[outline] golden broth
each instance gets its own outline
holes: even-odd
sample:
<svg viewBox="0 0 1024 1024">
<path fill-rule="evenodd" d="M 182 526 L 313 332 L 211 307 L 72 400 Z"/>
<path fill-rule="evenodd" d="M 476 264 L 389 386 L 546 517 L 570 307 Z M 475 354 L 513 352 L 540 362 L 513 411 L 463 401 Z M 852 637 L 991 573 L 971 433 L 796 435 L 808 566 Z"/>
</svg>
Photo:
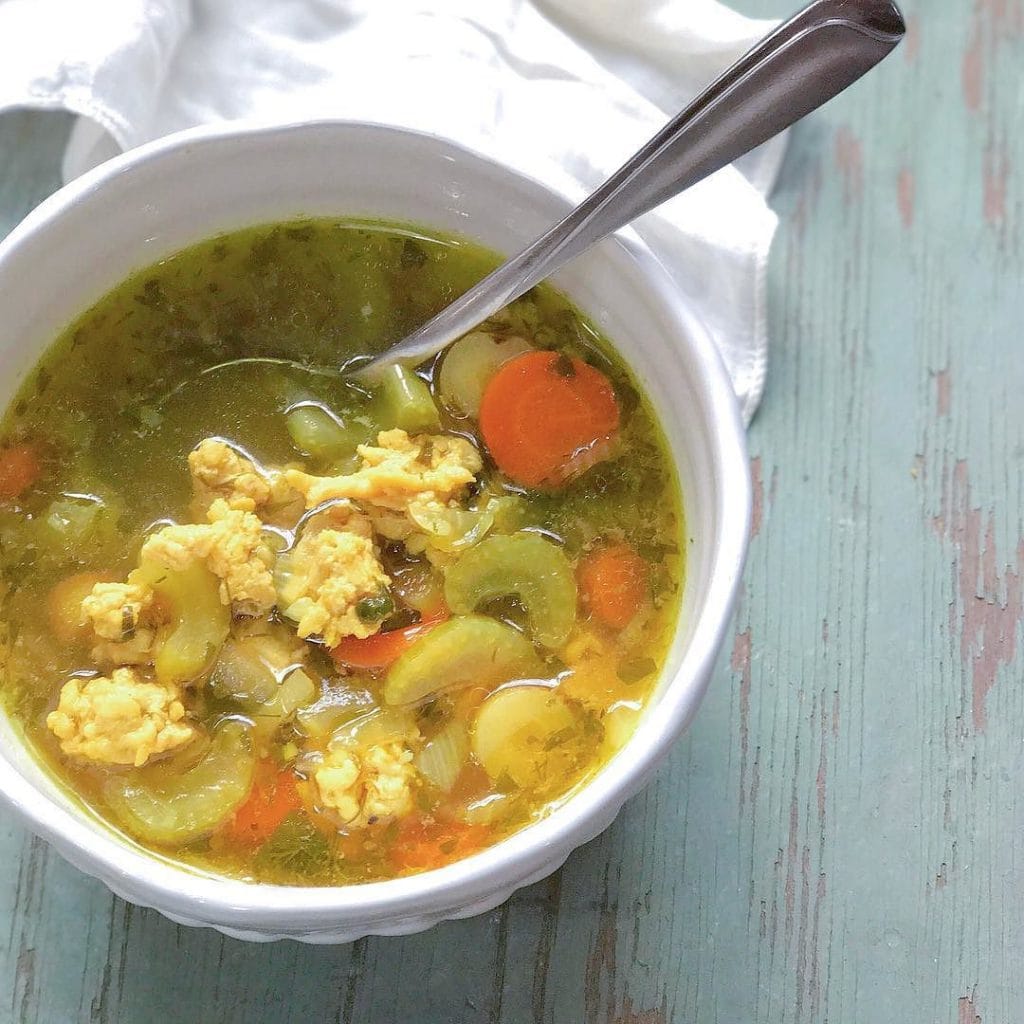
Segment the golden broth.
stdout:
<svg viewBox="0 0 1024 1024">
<path fill-rule="evenodd" d="M 612 383 L 620 421 L 616 437 L 599 462 L 562 486 L 533 489 L 516 485 L 489 459 L 448 505 L 473 527 L 459 551 L 429 549 L 374 533 L 372 541 L 390 585 L 359 612 L 381 617 L 384 632 L 411 631 L 406 648 L 434 644 L 433 669 L 361 666 L 332 656 L 315 636 L 302 641 L 281 606 L 268 615 L 231 617 L 225 647 L 180 693 L 193 740 L 153 757 L 145 767 L 104 763 L 66 754 L 46 723 L 70 677 L 82 687 L 115 667 L 93 655 L 96 638 L 77 611 L 95 579 L 123 581 L 138 563 L 141 544 L 169 522 L 197 523 L 187 456 L 206 438 L 224 438 L 263 467 L 291 466 L 322 475 L 359 472 L 355 443 L 373 444 L 395 409 L 338 371 L 349 359 L 378 352 L 427 319 L 497 264 L 495 255 L 461 241 L 385 224 L 314 220 L 252 228 L 201 243 L 140 272 L 101 299 L 53 344 L 7 410 L 0 456 L 0 566 L 3 582 L 4 706 L 53 773 L 106 821 L 151 848 L 215 873 L 284 884 L 343 884 L 423 870 L 466 856 L 541 817 L 594 773 L 627 738 L 661 668 L 675 626 L 682 578 L 682 511 L 673 465 L 651 408 L 610 346 L 563 296 L 547 286 L 536 288 L 484 327 L 494 338 L 525 338 L 524 347 L 551 350 L 594 367 Z M 425 434 L 466 438 L 486 454 L 476 419 L 446 393 L 444 362 L 419 370 L 438 423 Z M 209 782 L 219 755 L 248 763 L 222 813 L 187 789 Z M 479 553 L 465 583 L 453 567 L 477 548 L 518 579 L 516 592 L 480 591 Z M 611 624 L 623 605 L 592 590 L 628 571 L 628 555 L 642 564 L 635 614 Z M 409 703 L 387 706 L 388 687 L 401 694 L 458 658 L 468 659 L 459 676 Z M 246 689 L 246 671 L 266 682 L 266 665 L 288 699 Z M 386 803 L 386 772 L 405 773 L 402 800 Z M 331 758 L 342 794 L 331 806 L 323 768 Z M 442 599 L 467 607 L 440 626 Z M 394 761 L 371 777 L 373 756 L 386 749 Z M 544 577 L 548 561 L 566 567 L 554 582 Z M 564 600 L 568 579 L 581 591 L 570 608 Z M 510 658 L 505 679 L 486 666 Z M 515 685 L 527 665 L 538 685 Z M 153 671 L 146 662 L 128 671 L 147 680 Z M 170 628 L 164 619 L 155 626 L 159 646 Z M 352 769 L 361 781 L 341 786 Z"/>
</svg>

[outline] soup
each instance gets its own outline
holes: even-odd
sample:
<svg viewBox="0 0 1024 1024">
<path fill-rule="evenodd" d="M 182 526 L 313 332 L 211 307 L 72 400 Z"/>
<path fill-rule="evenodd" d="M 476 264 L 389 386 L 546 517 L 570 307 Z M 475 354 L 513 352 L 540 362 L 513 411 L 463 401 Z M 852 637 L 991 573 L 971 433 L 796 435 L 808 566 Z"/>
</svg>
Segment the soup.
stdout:
<svg viewBox="0 0 1024 1024">
<path fill-rule="evenodd" d="M 494 266 L 495 256 L 463 241 L 384 224 L 313 220 L 250 228 L 201 243 L 139 273 L 105 296 L 55 341 L 6 412 L 0 449 L 3 706 L 40 758 L 90 812 L 146 848 L 205 871 L 267 883 L 338 886 L 432 869 L 475 853 L 549 813 L 596 773 L 630 736 L 660 670 L 675 626 L 682 575 L 682 514 L 674 470 L 652 410 L 609 344 L 558 291 L 540 286 L 423 367 L 391 369 L 371 387 L 342 370 L 404 336 Z"/>
</svg>

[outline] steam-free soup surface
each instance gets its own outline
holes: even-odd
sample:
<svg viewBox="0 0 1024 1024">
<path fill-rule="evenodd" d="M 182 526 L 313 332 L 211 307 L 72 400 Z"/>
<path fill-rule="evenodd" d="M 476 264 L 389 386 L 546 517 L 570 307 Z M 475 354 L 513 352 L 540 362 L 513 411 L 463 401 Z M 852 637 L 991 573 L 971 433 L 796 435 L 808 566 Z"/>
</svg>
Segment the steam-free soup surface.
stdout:
<svg viewBox="0 0 1024 1024">
<path fill-rule="evenodd" d="M 388 225 L 317 220 L 258 227 L 206 241 L 141 272 L 104 297 L 57 340 L 7 410 L 0 450 L 0 529 L 4 705 L 35 751 L 91 811 L 147 848 L 219 874 L 282 884 L 346 884 L 423 871 L 471 855 L 547 814 L 600 768 L 630 736 L 657 677 L 675 626 L 683 567 L 681 510 L 674 474 L 652 410 L 609 346 L 556 291 L 539 287 L 427 366 L 391 372 L 373 387 L 355 385 L 339 368 L 399 340 L 494 266 L 496 257 L 464 242 Z"/>
</svg>

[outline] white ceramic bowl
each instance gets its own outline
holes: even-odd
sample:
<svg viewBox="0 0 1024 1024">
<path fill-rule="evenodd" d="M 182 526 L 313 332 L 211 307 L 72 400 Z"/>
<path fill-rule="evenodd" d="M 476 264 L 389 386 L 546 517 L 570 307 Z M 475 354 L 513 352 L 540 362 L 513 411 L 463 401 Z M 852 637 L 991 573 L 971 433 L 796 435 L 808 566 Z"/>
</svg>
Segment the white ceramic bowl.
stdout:
<svg viewBox="0 0 1024 1024">
<path fill-rule="evenodd" d="M 490 910 L 518 888 L 554 872 L 572 851 L 609 826 L 625 800 L 645 784 L 698 708 L 730 618 L 749 535 L 750 476 L 738 406 L 720 359 L 700 322 L 683 306 L 662 267 L 632 233 L 623 231 L 578 259 L 554 281 L 608 334 L 653 400 L 678 465 L 686 515 L 687 574 L 681 619 L 660 685 L 631 741 L 593 781 L 548 818 L 490 849 L 437 871 L 378 883 L 327 889 L 257 885 L 206 876 L 139 850 L 76 807 L 33 760 L 9 722 L 0 718 L 0 794 L 29 828 L 47 840 L 67 859 L 132 903 L 155 908 L 182 924 L 211 926 L 229 935 L 258 941 L 286 937 L 317 943 L 349 941 L 365 934 L 402 934 Z M 231 229 L 299 215 L 352 215 L 412 222 L 458 233 L 510 255 L 567 212 L 574 201 L 489 160 L 436 137 L 369 124 L 322 122 L 275 127 L 230 125 L 188 131 L 137 149 L 98 168 L 44 201 L 0 246 L 0 401 L 5 407 L 21 380 L 68 322 L 132 272 L 200 239 Z"/>
</svg>

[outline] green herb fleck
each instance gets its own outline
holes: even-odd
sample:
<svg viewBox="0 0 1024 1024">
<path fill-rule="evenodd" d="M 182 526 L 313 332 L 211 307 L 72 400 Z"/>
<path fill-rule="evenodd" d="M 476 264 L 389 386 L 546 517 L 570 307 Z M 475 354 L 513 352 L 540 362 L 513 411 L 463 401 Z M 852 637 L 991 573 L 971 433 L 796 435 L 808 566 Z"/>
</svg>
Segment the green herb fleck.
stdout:
<svg viewBox="0 0 1024 1024">
<path fill-rule="evenodd" d="M 388 592 L 384 591 L 377 595 L 361 599 L 356 605 L 356 614 L 363 623 L 371 623 L 378 622 L 384 619 L 394 611 L 394 603 Z"/>
<path fill-rule="evenodd" d="M 427 254 L 424 250 L 418 243 L 411 239 L 405 239 L 400 256 L 400 264 L 403 269 L 418 268 L 422 266 L 426 262 L 428 258 Z"/>
<path fill-rule="evenodd" d="M 256 862 L 259 867 L 275 869 L 303 876 L 314 876 L 323 872 L 330 866 L 331 860 L 330 848 L 326 837 L 318 831 L 304 812 L 298 811 L 289 814 L 258 852 Z"/>
<path fill-rule="evenodd" d="M 551 366 L 552 371 L 562 377 L 567 378 L 573 378 L 577 373 L 571 358 L 560 351 Z"/>
<path fill-rule="evenodd" d="M 165 303 L 165 298 L 161 284 L 158 279 L 152 278 L 145 282 L 141 293 L 135 296 L 135 301 L 144 306 L 151 308 L 155 308 Z"/>
</svg>

